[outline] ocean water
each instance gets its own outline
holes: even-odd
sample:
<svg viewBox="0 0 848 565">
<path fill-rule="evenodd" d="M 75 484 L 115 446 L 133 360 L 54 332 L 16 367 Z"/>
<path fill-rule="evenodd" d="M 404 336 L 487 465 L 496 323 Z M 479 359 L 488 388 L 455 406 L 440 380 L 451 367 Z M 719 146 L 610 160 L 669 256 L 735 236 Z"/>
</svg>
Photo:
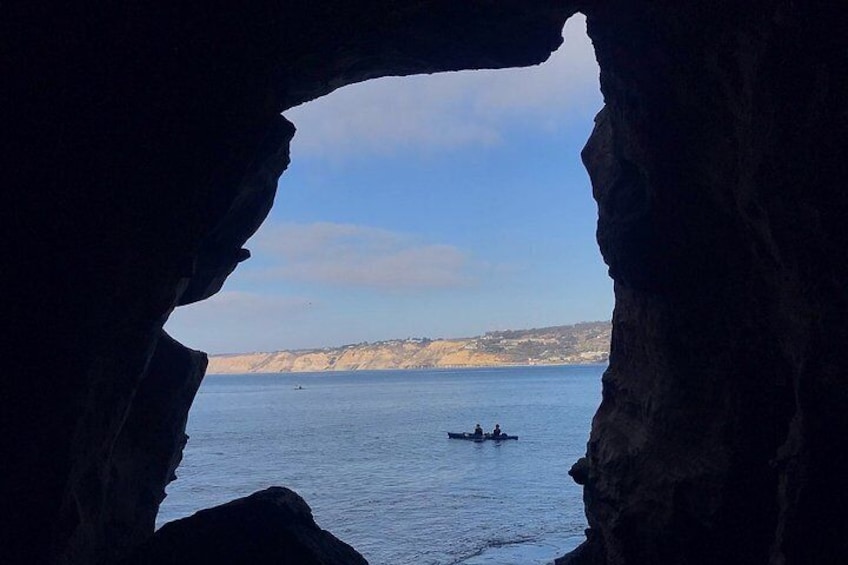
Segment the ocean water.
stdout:
<svg viewBox="0 0 848 565">
<path fill-rule="evenodd" d="M 187 430 L 190 437 L 176 481 L 170 485 L 157 521 L 158 525 L 273 485 L 291 487 L 307 501 L 318 524 L 357 549 L 373 565 L 544 565 L 581 543 L 586 525 L 580 488 L 567 475 L 568 468 L 584 453 L 593 414 L 599 402 L 602 365 L 481 369 L 346 372 L 296 374 L 207 376 L 192 408 Z M 448 439 L 446 431 L 471 431 L 477 421 L 488 431 L 498 422 L 506 433 L 520 436 L 517 441 L 479 443 Z"/>
</svg>

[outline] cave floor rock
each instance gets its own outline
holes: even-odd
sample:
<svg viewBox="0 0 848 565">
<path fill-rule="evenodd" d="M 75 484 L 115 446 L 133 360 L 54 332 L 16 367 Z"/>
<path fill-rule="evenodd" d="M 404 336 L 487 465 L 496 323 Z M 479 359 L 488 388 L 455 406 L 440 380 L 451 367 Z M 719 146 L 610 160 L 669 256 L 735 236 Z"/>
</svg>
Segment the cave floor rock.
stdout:
<svg viewBox="0 0 848 565">
<path fill-rule="evenodd" d="M 202 563 L 206 565 L 228 565 L 239 563 L 258 565 L 367 565 L 367 561 L 351 547 L 317 525 L 306 502 L 292 490 L 282 487 L 270 488 L 213 508 L 202 510 L 191 516 L 164 525 L 137 553 L 129 565 L 183 565 L 189 563 Z"/>
</svg>

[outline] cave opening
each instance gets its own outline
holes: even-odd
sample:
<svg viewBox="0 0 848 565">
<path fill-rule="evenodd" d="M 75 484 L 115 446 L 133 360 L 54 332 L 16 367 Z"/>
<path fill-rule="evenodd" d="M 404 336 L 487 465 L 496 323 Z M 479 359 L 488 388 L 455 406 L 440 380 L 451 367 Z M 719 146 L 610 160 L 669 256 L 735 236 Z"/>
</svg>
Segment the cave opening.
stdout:
<svg viewBox="0 0 848 565">
<path fill-rule="evenodd" d="M 409 531 L 389 526 L 417 508 L 441 504 L 440 513 L 480 527 L 455 554 L 434 549 L 434 562 L 473 563 L 519 555 L 546 560 L 574 548 L 582 539 L 585 522 L 579 488 L 567 475 L 568 467 L 584 452 L 590 421 L 600 399 L 600 364 L 588 364 L 565 380 L 592 379 L 593 386 L 552 393 L 543 389 L 560 377 L 555 367 L 575 362 L 576 357 L 534 369 L 533 393 L 514 404 L 497 402 L 492 414 L 473 404 L 444 411 L 454 398 L 474 394 L 472 386 L 451 379 L 461 360 L 438 367 L 440 380 L 422 388 L 419 369 L 393 382 L 414 400 L 357 391 L 354 381 L 364 373 L 335 381 L 296 371 L 352 369 L 326 360 L 345 347 L 440 340 L 609 320 L 613 291 L 595 242 L 596 205 L 579 155 L 600 105 L 595 58 L 581 16 L 570 18 L 564 31 L 565 44 L 540 67 L 377 79 L 348 87 L 283 113 L 298 129 L 291 148 L 292 163 L 281 178 L 275 208 L 247 246 L 254 255 L 232 275 L 222 291 L 205 301 L 176 309 L 165 328 L 181 342 L 212 353 L 211 373 L 276 373 L 238 377 L 207 376 L 191 411 L 184 459 L 161 507 L 157 525 L 278 483 L 299 492 L 313 508 L 318 523 L 358 549 L 373 563 L 399 562 L 422 554 L 380 553 L 379 548 L 395 545 L 422 551 L 411 531 L 441 532 L 431 516 L 413 516 Z M 472 427 L 474 419 L 500 420 L 508 433 L 523 431 L 503 419 L 521 411 L 576 413 L 565 443 L 543 444 L 544 429 L 564 424 L 558 419 L 527 419 L 520 446 L 552 454 L 545 458 L 521 457 L 540 481 L 528 487 L 500 477 L 507 489 L 537 489 L 526 511 L 554 516 L 540 521 L 501 513 L 440 490 L 456 486 L 458 478 L 488 482 L 487 470 L 509 456 L 509 445 L 495 449 L 433 454 L 430 442 L 445 443 L 444 425 Z M 380 469 L 375 460 L 316 443 L 325 425 L 336 434 L 360 425 L 369 412 L 390 432 L 427 439 L 408 456 L 420 464 L 433 461 L 433 470 L 413 487 L 391 477 L 403 468 Z M 293 369 L 265 356 L 255 364 L 225 364 L 239 354 L 285 350 L 320 352 Z M 473 370 L 465 380 L 498 387 L 516 374 L 486 368 Z M 385 453 L 391 433 L 367 438 L 357 449 Z M 471 495 L 523 509 L 517 499 L 498 500 L 484 489 Z M 429 401 L 442 424 L 418 412 Z M 394 531 L 397 541 L 374 534 L 375 529 Z M 341 474 L 370 478 L 362 484 L 350 483 Z M 380 377 L 369 371 L 364 380 L 377 387 Z M 373 360 L 356 369 L 386 369 Z M 274 402 L 293 402 L 284 414 Z M 528 363 L 546 365 L 551 359 L 528 359 Z M 304 443 L 279 441 L 286 434 Z M 325 395 L 320 401 L 306 396 L 315 392 Z M 243 446 L 222 448 L 222 440 Z M 404 507 L 403 497 L 417 500 Z"/>
</svg>

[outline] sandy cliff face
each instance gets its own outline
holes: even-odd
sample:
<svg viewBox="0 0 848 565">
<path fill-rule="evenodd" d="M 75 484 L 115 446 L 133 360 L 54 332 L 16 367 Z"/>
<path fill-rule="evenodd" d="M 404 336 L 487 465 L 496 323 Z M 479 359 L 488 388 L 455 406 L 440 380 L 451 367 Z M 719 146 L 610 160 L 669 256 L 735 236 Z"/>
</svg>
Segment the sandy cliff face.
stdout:
<svg viewBox="0 0 848 565">
<path fill-rule="evenodd" d="M 609 354 L 610 326 L 608 322 L 590 322 L 577 325 L 528 330 L 491 332 L 479 337 L 458 339 L 413 339 L 351 345 L 331 349 L 303 351 L 291 351 L 212 356 L 209 361 L 208 373 L 257 373 L 280 372 L 337 371 L 388 369 L 471 367 L 537 364 L 573 364 L 606 362 Z"/>
<path fill-rule="evenodd" d="M 287 352 L 216 356 L 211 356 L 208 373 L 248 373 L 338 371 L 420 368 L 425 367 L 472 367 L 504 365 L 507 361 L 493 354 L 464 350 L 468 342 L 461 340 L 433 342 L 425 346 L 410 344 L 395 346 L 352 346 L 338 353 L 316 352 Z"/>
</svg>

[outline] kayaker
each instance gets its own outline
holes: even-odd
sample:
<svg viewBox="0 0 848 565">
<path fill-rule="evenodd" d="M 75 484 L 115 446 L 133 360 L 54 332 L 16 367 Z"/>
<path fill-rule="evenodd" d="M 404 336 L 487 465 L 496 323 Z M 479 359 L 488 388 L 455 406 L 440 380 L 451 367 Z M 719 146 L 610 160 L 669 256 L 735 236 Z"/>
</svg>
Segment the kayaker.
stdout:
<svg viewBox="0 0 848 565">
<path fill-rule="evenodd" d="M 478 423 L 475 428 L 474 431 L 473 435 L 478 436 L 483 436 L 483 430 L 480 424 Z"/>
<path fill-rule="evenodd" d="M 495 437 L 500 437 L 501 433 L 502 433 L 500 428 L 499 424 L 496 424 L 492 433 L 492 436 Z"/>
</svg>

